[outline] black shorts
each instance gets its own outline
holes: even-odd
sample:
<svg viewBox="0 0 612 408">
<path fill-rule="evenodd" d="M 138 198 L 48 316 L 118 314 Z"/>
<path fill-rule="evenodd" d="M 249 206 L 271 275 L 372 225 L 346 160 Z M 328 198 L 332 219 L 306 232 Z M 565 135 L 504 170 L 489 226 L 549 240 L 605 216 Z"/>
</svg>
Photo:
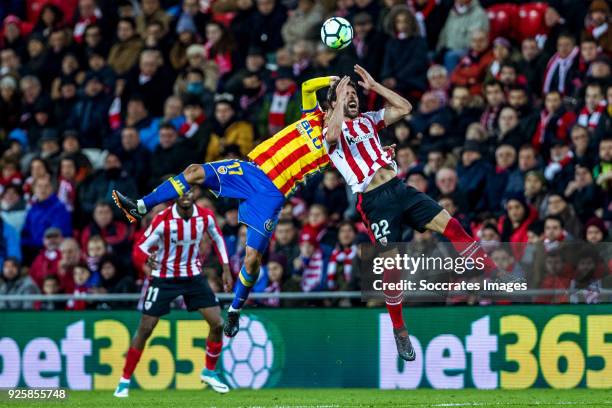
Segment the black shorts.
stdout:
<svg viewBox="0 0 612 408">
<path fill-rule="evenodd" d="M 154 277 L 150 280 L 148 289 L 145 294 L 142 313 L 147 315 L 156 316 L 161 316 L 170 313 L 170 305 L 173 300 L 182 295 L 189 312 L 203 308 L 218 306 L 219 302 L 217 298 L 203 275 L 197 275 L 189 278 L 158 278 Z"/>
<path fill-rule="evenodd" d="M 410 186 L 405 185 L 400 179 L 396 178 L 370 191 L 358 195 L 357 209 L 370 231 L 372 240 L 385 245 L 391 242 L 400 242 L 402 235 L 402 226 L 407 225 L 420 232 L 426 231 L 425 225 L 444 209 L 439 204 L 427 195 Z"/>
</svg>

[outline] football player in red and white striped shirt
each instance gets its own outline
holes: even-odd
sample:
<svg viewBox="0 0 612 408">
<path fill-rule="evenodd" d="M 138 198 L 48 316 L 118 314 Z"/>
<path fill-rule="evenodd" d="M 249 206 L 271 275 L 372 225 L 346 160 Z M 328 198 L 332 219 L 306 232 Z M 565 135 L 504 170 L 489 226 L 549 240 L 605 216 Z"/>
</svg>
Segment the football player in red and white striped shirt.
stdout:
<svg viewBox="0 0 612 408">
<path fill-rule="evenodd" d="M 371 240 L 384 245 L 401 240 L 402 226 L 406 224 L 419 231 L 431 230 L 442 234 L 450 241 L 461 256 L 484 260 L 484 273 L 491 273 L 497 268 L 476 241 L 465 232 L 458 221 L 427 195 L 405 184 L 397 178 L 397 166 L 393 159 L 392 154 L 382 147 L 378 133 L 383 127 L 391 125 L 409 114 L 413 108 L 406 99 L 375 81 L 369 73 L 359 65 L 355 65 L 355 72 L 360 78 L 359 85 L 367 91 L 376 93 L 386 100 L 386 106 L 379 111 L 360 113 L 356 85 L 346 76 L 332 86 L 328 93 L 329 110 L 328 115 L 328 127 L 324 130 L 326 147 L 333 163 L 357 195 L 357 209 L 369 229 Z M 416 356 L 409 339 L 402 314 L 403 291 L 385 291 L 384 295 L 394 331 L 396 343 L 400 357 L 408 361 L 414 360 Z M 383 280 L 394 282 L 400 279 L 398 270 L 387 270 L 383 276 Z"/>
<path fill-rule="evenodd" d="M 182 295 L 189 311 L 198 310 L 209 325 L 210 331 L 207 338 L 205 366 L 199 377 L 214 390 L 221 393 L 228 393 L 229 387 L 223 383 L 215 370 L 222 348 L 222 335 L 223 321 L 218 300 L 209 286 L 206 278 L 202 273 L 198 254 L 205 233 L 211 238 L 219 259 L 223 266 L 224 291 L 231 292 L 233 283 L 228 261 L 228 256 L 222 234 L 212 211 L 198 207 L 194 202 L 193 192 L 189 191 L 176 200 L 174 204 L 157 214 L 137 244 L 138 248 L 148 257 L 147 263 L 151 270 L 143 304 L 142 315 L 137 332 L 127 353 L 123 374 L 114 395 L 120 397 L 128 397 L 130 380 L 144 349 L 147 340 L 153 331 L 161 316 L 169 313 L 171 301 Z"/>
</svg>

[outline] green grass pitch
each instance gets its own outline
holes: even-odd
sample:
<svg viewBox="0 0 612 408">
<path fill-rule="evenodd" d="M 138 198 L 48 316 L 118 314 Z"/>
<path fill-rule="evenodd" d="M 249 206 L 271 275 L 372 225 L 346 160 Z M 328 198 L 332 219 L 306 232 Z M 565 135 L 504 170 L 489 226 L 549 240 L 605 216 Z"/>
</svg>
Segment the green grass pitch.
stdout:
<svg viewBox="0 0 612 408">
<path fill-rule="evenodd" d="M 462 390 L 433 390 L 429 389 L 409 390 L 336 389 L 266 389 L 262 390 L 234 390 L 225 395 L 219 395 L 209 390 L 195 391 L 151 391 L 131 390 L 129 399 L 117 399 L 112 396 L 112 391 L 70 391 L 66 401 L 55 404 L 48 402 L 11 402 L 0 406 L 13 407 L 51 407 L 55 406 L 92 408 L 107 407 L 119 408 L 124 407 L 148 407 L 153 408 L 172 407 L 185 408 L 208 407 L 261 407 L 294 408 L 379 407 L 545 407 L 603 407 L 612 408 L 612 390 L 594 390 L 580 389 L 570 390 L 532 389 L 516 391 L 498 390 L 483 391 L 470 389 Z"/>
</svg>

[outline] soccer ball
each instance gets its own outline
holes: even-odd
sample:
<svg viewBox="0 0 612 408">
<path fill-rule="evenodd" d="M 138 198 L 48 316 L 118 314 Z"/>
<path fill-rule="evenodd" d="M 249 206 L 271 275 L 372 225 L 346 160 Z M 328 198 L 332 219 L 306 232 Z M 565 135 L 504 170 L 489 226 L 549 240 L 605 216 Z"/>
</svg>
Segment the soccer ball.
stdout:
<svg viewBox="0 0 612 408">
<path fill-rule="evenodd" d="M 353 38 L 353 28 L 347 20 L 341 17 L 331 17 L 322 24 L 321 31 L 321 38 L 323 43 L 330 48 L 338 50 L 345 48 L 350 44 Z"/>
<path fill-rule="evenodd" d="M 263 323 L 252 316 L 240 316 L 240 330 L 236 336 L 230 339 L 225 338 L 225 344 L 222 355 L 222 364 L 224 377 L 232 388 L 247 388 L 258 389 L 263 387 L 268 381 L 272 373 L 275 357 L 275 352 L 273 344 Z"/>
</svg>

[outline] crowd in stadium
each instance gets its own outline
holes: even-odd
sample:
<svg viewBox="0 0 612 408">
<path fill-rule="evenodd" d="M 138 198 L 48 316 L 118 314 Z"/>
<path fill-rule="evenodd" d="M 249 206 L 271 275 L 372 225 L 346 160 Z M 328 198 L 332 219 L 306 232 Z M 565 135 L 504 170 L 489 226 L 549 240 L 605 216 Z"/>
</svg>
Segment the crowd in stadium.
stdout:
<svg viewBox="0 0 612 408">
<path fill-rule="evenodd" d="M 612 251 L 584 252 L 588 265 L 570 267 L 558 249 L 570 241 L 606 242 L 612 215 L 612 88 L 610 78 L 612 47 L 611 7 L 606 0 L 552 0 L 542 3 L 472 0 L 210 0 L 32 0 L 2 2 L 0 45 L 0 242 L 1 294 L 114 293 L 138 292 L 148 268 L 132 245 L 151 221 L 151 214 L 139 225 L 130 225 L 110 200 L 113 188 L 131 196 L 140 196 L 189 164 L 228 158 L 242 158 L 256 145 L 300 117 L 300 83 L 315 76 L 352 74 L 356 62 L 366 68 L 378 81 L 408 97 L 414 108 L 411 115 L 382 134 L 386 145 L 395 144 L 400 179 L 435 198 L 480 241 L 500 267 L 514 274 L 527 263 L 542 262 L 541 272 L 528 278 L 531 288 L 584 288 L 584 297 L 576 301 L 565 295 L 541 300 L 598 302 L 597 289 L 611 284 L 608 263 Z M 368 241 L 351 196 L 339 174 L 333 168 L 311 179 L 284 207 L 255 292 L 359 290 L 355 244 Z M 236 202 L 216 199 L 197 188 L 198 204 L 215 210 L 224 234 L 234 274 L 238 272 L 244 255 L 245 230 L 239 226 Z M 337 52 L 322 45 L 318 34 L 322 21 L 330 15 L 344 16 L 354 25 L 354 40 L 348 48 Z M 0 308 L 80 309 L 121 306 L 113 303 L 93 304 L 78 299 L 65 304 L 50 302 L 0 302 Z M 221 291 L 219 262 L 209 245 L 202 250 L 203 265 L 214 291 Z M 431 249 L 442 237 L 405 230 L 405 240 Z M 499 247 L 498 242 L 531 243 L 542 251 L 514 251 Z M 378 109 L 385 102 L 372 93 L 361 95 L 364 110 Z M 273 297 L 260 304 L 279 306 L 282 302 Z"/>
</svg>

